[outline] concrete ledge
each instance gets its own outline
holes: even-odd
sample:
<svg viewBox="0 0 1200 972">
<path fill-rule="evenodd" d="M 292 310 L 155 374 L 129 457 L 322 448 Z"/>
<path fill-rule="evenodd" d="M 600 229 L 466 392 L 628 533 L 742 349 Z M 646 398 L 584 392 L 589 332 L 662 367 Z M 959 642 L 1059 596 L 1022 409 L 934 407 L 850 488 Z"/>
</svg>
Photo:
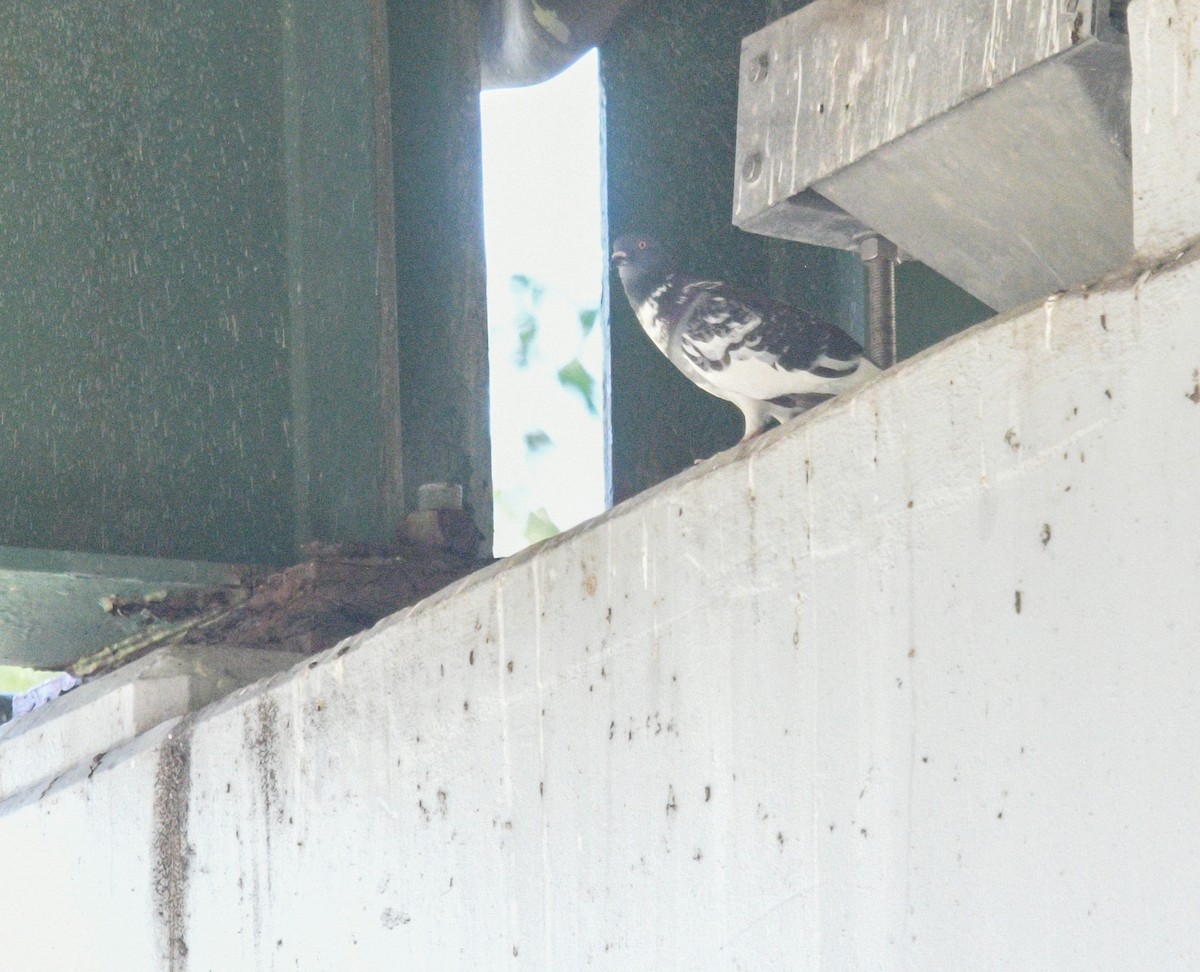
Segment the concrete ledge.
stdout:
<svg viewBox="0 0 1200 972">
<path fill-rule="evenodd" d="M 7 946 L 10 963 L 25 969 L 299 968 L 627 969 L 976 968 L 983 954 L 989 969 L 1189 968 L 1200 962 L 1197 914 L 1200 671 L 1193 626 L 1200 557 L 1181 536 L 1200 520 L 1200 331 L 1194 324 L 1200 269 L 1193 251 L 1173 263 L 1132 267 L 1099 285 L 985 324 L 899 367 L 855 395 L 666 483 L 583 528 L 472 576 L 325 654 L 118 747 L 93 770 L 83 762 L 41 792 L 27 789 L 0 804 L 0 856 L 31 862 L 29 880 L 0 888 L 0 913 L 25 933 Z"/>
<path fill-rule="evenodd" d="M 43 784 L 82 762 L 97 767 L 109 750 L 166 721 L 180 717 L 257 680 L 298 662 L 304 656 L 279 652 L 219 649 L 184 645 L 160 649 L 112 673 L 80 687 L 51 703 L 0 727 L 0 802 L 28 787 Z"/>
</svg>

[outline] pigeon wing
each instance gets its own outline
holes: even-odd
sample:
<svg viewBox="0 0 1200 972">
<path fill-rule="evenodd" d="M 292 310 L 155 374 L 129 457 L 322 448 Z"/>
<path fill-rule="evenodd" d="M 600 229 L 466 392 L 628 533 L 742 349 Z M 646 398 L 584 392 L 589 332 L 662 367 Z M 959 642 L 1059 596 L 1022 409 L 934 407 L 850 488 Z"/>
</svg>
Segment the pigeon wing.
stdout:
<svg viewBox="0 0 1200 972">
<path fill-rule="evenodd" d="M 836 392 L 838 383 L 854 373 L 861 363 L 862 349 L 849 336 L 817 316 L 782 303 L 744 292 L 718 281 L 693 281 L 679 288 L 680 316 L 667 354 L 681 367 L 691 366 L 714 386 L 735 395 L 764 402 L 788 395 L 826 394 Z"/>
</svg>

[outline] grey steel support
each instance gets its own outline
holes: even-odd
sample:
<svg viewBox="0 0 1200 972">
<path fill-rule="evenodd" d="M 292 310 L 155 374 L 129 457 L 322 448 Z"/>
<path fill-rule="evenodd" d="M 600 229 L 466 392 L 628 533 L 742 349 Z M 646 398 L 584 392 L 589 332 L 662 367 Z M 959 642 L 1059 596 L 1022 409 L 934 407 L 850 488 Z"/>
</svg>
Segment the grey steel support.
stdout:
<svg viewBox="0 0 1200 972">
<path fill-rule="evenodd" d="M 999 311 L 1089 279 L 1125 261 L 1133 251 L 1129 119 L 1130 68 L 1122 5 L 1103 0 L 961 0 L 952 4 L 936 0 L 818 0 L 743 40 L 734 203 L 734 224 L 754 233 L 852 250 L 863 234 L 880 234 Z"/>
<path fill-rule="evenodd" d="M 882 236 L 870 235 L 860 241 L 859 250 L 865 269 L 867 285 L 867 320 L 865 349 L 869 359 L 881 369 L 890 367 L 896 360 L 896 328 L 895 275 L 898 253 L 896 246 Z"/>
</svg>

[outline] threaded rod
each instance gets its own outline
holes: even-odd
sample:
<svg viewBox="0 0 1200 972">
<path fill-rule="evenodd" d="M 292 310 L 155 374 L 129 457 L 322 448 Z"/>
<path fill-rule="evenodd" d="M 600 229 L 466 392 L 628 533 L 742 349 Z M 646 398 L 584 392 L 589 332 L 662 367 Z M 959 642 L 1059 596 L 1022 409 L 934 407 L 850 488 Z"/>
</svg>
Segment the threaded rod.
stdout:
<svg viewBox="0 0 1200 972">
<path fill-rule="evenodd" d="M 895 269 L 898 254 L 896 246 L 882 236 L 872 235 L 860 241 L 860 253 L 865 268 L 867 284 L 867 328 L 865 352 L 868 358 L 882 370 L 895 363 L 896 352 Z"/>
</svg>

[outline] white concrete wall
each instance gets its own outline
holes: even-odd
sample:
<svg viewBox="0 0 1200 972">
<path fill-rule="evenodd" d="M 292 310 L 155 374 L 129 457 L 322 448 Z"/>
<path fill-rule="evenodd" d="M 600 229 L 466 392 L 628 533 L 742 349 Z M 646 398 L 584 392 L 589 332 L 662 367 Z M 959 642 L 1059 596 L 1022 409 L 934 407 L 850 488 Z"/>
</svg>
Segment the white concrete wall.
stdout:
<svg viewBox="0 0 1200 972">
<path fill-rule="evenodd" d="M 467 580 L 319 658 L 134 740 L 0 803 L 0 932 L 7 967 L 32 970 L 655 969 L 1191 969 L 1200 966 L 1200 609 L 1200 252 L 1178 245 L 1169 263 L 1140 263 L 1088 290 L 985 324 L 902 366 L 859 393 L 621 506 L 599 521 Z M 1178 166 L 1158 172 L 1153 204 L 1190 192 Z"/>
<path fill-rule="evenodd" d="M 1195 0 L 1133 0 L 1129 8 L 1129 35 L 1135 77 L 1131 109 L 1132 133 L 1136 150 L 1133 157 L 1135 246 L 1145 254 L 1181 249 L 1200 232 L 1200 124 L 1196 123 L 1200 107 L 1200 4 Z"/>
<path fill-rule="evenodd" d="M 10 864 L 0 900 L 9 967 L 27 969 L 862 969 L 1195 968 L 1200 961 L 1200 681 L 1196 597 L 1200 584 L 1200 319 L 1200 265 L 1193 254 L 1155 276 L 1120 280 L 978 329 L 899 369 L 858 396 L 623 506 L 602 521 L 467 581 L 320 659 L 128 745 L 0 806 L 0 857 Z"/>
</svg>

